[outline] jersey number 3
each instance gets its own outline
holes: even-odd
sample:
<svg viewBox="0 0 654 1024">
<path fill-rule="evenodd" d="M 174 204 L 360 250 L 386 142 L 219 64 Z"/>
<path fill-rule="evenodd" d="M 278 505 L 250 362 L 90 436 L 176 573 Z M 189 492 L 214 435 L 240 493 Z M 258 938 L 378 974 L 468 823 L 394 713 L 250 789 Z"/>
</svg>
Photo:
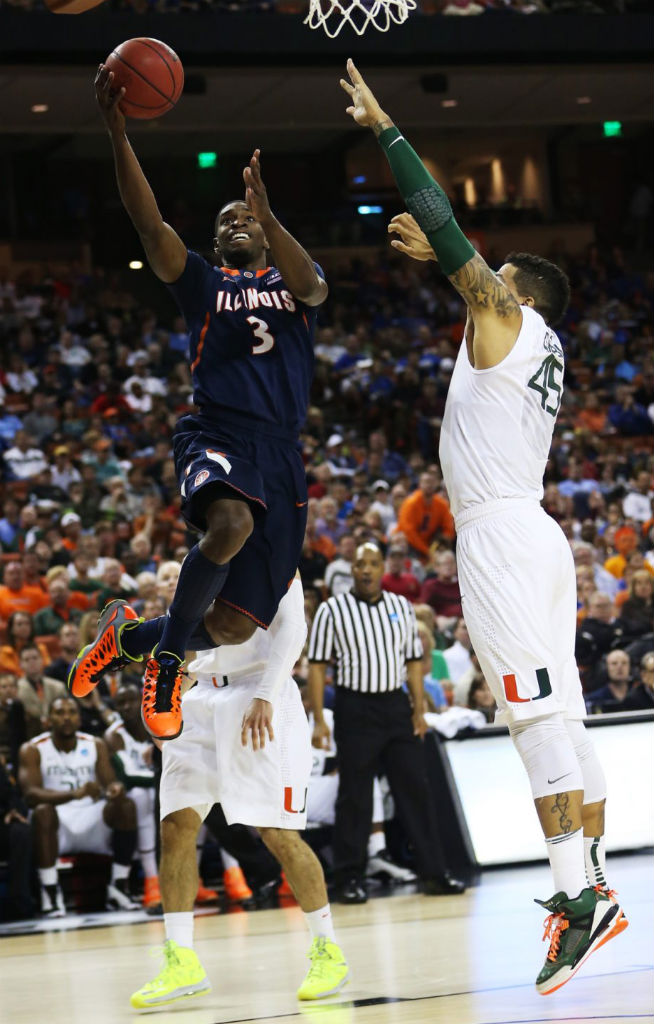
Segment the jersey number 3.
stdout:
<svg viewBox="0 0 654 1024">
<path fill-rule="evenodd" d="M 252 346 L 251 351 L 251 355 L 261 355 L 271 350 L 274 346 L 275 340 L 269 329 L 269 325 L 260 318 L 253 316 L 249 316 L 245 319 L 252 327 L 254 335 L 259 339 L 259 343 Z"/>
<path fill-rule="evenodd" d="M 540 394 L 541 408 L 555 418 L 560 408 L 562 394 L 562 386 L 563 364 L 552 355 L 548 355 L 544 360 L 536 372 L 528 382 L 528 386 Z M 561 373 L 560 381 L 556 381 L 556 371 Z"/>
</svg>

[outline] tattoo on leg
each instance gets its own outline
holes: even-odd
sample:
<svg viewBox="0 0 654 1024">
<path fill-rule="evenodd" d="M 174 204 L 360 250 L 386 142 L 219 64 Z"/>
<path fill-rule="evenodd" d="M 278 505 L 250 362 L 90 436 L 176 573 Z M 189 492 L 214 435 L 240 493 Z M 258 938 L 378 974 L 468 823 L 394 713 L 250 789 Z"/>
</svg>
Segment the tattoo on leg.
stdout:
<svg viewBox="0 0 654 1024">
<path fill-rule="evenodd" d="M 572 820 L 568 815 L 570 800 L 568 793 L 556 794 L 550 813 L 555 814 L 559 813 L 559 825 L 561 832 L 565 834 L 570 832 L 573 824 Z"/>
</svg>

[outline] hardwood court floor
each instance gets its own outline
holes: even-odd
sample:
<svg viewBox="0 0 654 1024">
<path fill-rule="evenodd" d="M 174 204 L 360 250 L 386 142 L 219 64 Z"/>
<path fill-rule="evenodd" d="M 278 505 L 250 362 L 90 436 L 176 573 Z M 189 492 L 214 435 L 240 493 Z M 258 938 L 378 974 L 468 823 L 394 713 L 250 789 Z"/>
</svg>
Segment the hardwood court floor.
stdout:
<svg viewBox="0 0 654 1024">
<path fill-rule="evenodd" d="M 372 900 L 364 906 L 334 907 L 338 937 L 351 964 L 352 980 L 344 991 L 327 1004 L 297 1004 L 293 994 L 305 970 L 308 943 L 301 912 L 294 908 L 196 918 L 196 946 L 214 986 L 214 992 L 200 1000 L 155 1011 L 158 1024 L 300 1024 L 307 1019 L 322 1024 L 531 1024 L 535 1022 L 600 1022 L 607 1024 L 654 1020 L 653 950 L 654 886 L 651 854 L 610 859 L 609 874 L 629 917 L 631 927 L 592 956 L 573 981 L 546 999 L 536 994 L 532 983 L 547 950 L 541 939 L 544 912 L 530 901 L 549 896 L 549 875 L 544 866 L 485 873 L 480 885 L 457 897 L 426 897 L 410 894 Z M 156 973 L 159 961 L 149 956 L 150 947 L 162 941 L 162 921 L 149 921 L 143 924 L 0 938 L 0 1021 L 4 1024 L 122 1024 L 144 1017 L 130 1008 L 128 995 Z"/>
</svg>

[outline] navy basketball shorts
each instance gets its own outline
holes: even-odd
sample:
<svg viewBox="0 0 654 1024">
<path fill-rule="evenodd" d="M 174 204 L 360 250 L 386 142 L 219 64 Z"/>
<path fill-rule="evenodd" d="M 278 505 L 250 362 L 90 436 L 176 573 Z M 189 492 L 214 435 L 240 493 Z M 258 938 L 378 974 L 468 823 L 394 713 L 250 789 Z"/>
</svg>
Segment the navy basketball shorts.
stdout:
<svg viewBox="0 0 654 1024">
<path fill-rule="evenodd" d="M 230 563 L 230 571 L 219 600 L 250 618 L 259 626 L 268 627 L 296 572 L 304 539 L 307 511 L 307 492 L 305 472 L 298 443 L 273 425 L 260 432 L 245 416 L 237 425 L 233 420 L 216 422 L 202 415 L 191 415 L 180 418 L 173 439 L 175 465 L 182 498 L 182 516 L 191 527 L 200 532 L 206 532 L 206 507 L 219 495 L 244 499 L 253 511 L 254 531 Z"/>
</svg>

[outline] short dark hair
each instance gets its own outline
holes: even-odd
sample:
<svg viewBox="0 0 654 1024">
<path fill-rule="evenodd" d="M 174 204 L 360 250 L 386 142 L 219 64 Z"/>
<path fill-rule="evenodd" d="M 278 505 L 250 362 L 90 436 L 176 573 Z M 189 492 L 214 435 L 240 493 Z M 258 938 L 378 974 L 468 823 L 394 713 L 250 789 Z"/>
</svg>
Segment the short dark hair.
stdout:
<svg viewBox="0 0 654 1024">
<path fill-rule="evenodd" d="M 544 319 L 548 325 L 555 325 L 563 318 L 570 300 L 570 288 L 567 276 L 558 266 L 542 257 L 532 254 L 511 252 L 506 257 L 504 262 L 516 267 L 515 284 L 520 294 L 533 297 L 535 309 Z"/>
</svg>

